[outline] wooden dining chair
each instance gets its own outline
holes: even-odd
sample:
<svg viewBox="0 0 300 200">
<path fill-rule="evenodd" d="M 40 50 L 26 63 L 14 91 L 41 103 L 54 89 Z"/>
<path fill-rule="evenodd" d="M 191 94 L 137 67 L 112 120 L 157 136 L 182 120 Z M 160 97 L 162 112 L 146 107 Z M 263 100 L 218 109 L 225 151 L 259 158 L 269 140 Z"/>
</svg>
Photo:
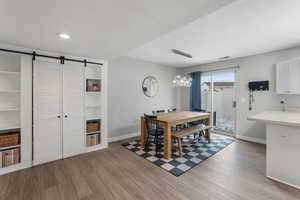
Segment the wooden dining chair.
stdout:
<svg viewBox="0 0 300 200">
<path fill-rule="evenodd" d="M 157 111 L 152 111 L 152 112 L 154 115 L 158 113 L 164 113 L 166 111 L 164 110 L 155 110 Z"/>
<path fill-rule="evenodd" d="M 162 146 L 163 136 L 164 134 L 163 129 L 158 128 L 157 121 L 157 116 L 150 115 L 144 114 L 145 121 L 145 125 L 147 136 L 145 145 L 145 149 L 147 152 L 151 137 L 153 138 L 153 143 L 155 144 L 155 148 L 156 156 L 160 153 L 160 150 Z"/>
<path fill-rule="evenodd" d="M 171 129 L 172 133 L 174 131 L 180 130 L 178 129 L 182 128 L 183 125 L 181 124 L 177 124 L 179 125 L 172 126 Z M 176 112 L 178 110 L 175 108 L 171 109 L 168 109 L 168 113 Z"/>
</svg>

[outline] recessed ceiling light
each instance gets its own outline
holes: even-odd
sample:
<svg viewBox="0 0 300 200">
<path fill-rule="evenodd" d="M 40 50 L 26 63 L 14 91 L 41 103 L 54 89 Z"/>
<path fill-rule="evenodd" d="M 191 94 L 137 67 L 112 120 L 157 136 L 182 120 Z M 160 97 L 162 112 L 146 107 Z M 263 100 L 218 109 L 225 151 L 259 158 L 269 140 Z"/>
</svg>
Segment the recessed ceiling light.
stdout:
<svg viewBox="0 0 300 200">
<path fill-rule="evenodd" d="M 70 39 L 70 35 L 69 35 L 65 33 L 60 33 L 58 34 L 60 38 L 65 39 Z"/>
</svg>

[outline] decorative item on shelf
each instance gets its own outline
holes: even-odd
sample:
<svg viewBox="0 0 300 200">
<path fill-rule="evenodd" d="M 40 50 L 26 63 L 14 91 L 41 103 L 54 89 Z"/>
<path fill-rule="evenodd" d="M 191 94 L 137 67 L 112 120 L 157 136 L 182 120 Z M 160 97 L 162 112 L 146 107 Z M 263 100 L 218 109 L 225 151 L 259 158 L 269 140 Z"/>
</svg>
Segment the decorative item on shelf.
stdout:
<svg viewBox="0 0 300 200">
<path fill-rule="evenodd" d="M 86 82 L 86 91 L 89 92 L 100 92 L 101 90 L 101 80 L 95 79 L 87 79 Z"/>
<path fill-rule="evenodd" d="M 191 87 L 192 82 L 192 78 L 191 77 L 176 75 L 178 76 L 175 76 L 172 82 L 175 87 Z"/>
</svg>

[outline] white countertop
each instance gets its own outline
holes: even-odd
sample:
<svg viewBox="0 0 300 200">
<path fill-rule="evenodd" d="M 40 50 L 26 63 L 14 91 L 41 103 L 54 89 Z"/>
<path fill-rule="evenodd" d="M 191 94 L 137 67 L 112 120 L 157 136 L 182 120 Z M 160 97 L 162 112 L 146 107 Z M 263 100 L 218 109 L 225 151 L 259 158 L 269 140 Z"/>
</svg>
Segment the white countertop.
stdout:
<svg viewBox="0 0 300 200">
<path fill-rule="evenodd" d="M 251 120 L 266 123 L 281 125 L 288 126 L 300 126 L 300 112 L 291 112 L 273 111 L 268 111 L 248 117 L 248 120 Z"/>
</svg>

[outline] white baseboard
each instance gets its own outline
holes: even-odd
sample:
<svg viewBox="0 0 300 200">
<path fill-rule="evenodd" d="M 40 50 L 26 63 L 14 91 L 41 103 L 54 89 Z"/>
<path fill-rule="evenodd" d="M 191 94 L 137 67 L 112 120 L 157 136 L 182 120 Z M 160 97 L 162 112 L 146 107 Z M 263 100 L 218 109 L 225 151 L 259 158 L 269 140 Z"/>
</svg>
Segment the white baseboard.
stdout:
<svg viewBox="0 0 300 200">
<path fill-rule="evenodd" d="M 240 135 L 236 135 L 236 138 L 239 139 L 251 142 L 262 144 L 266 144 L 266 140 L 265 139 L 250 137 Z"/>
<path fill-rule="evenodd" d="M 87 148 L 86 152 L 91 152 L 101 150 L 107 148 L 107 144 L 103 143 L 102 144 L 94 146 L 88 147 Z"/>
<path fill-rule="evenodd" d="M 118 141 L 130 138 L 139 136 L 140 134 L 140 132 L 135 132 L 137 133 L 132 133 L 124 135 L 112 137 L 107 139 L 109 140 L 108 141 L 109 143 Z"/>
<path fill-rule="evenodd" d="M 299 186 L 292 184 L 288 183 L 285 181 L 283 181 L 277 178 L 275 178 L 271 176 L 267 176 L 267 178 L 271 179 L 278 182 L 288 185 L 297 189 L 300 189 L 300 186 Z"/>
<path fill-rule="evenodd" d="M 24 163 L 20 163 L 15 165 L 9 166 L 5 168 L 2 168 L 0 172 L 0 175 L 2 175 L 10 173 L 24 169 L 32 167 L 31 162 L 30 160 L 30 162 L 26 162 L 24 165 Z"/>
</svg>

